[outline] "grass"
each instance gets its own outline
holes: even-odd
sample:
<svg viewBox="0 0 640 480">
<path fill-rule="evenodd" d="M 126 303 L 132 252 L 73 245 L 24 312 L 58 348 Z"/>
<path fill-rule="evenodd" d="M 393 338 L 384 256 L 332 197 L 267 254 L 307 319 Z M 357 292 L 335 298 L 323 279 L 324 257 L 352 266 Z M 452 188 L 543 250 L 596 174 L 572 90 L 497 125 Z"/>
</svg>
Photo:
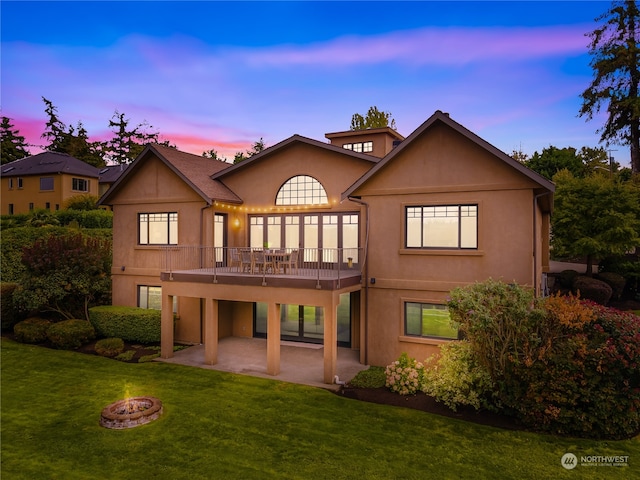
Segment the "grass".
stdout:
<svg viewBox="0 0 640 480">
<path fill-rule="evenodd" d="M 640 471 L 640 439 L 602 442 L 501 430 L 396 407 L 372 404 L 346 399 L 322 389 L 159 362 L 128 364 L 105 358 L 20 344 L 3 339 L 1 352 L 1 477 L 8 479 L 255 479 L 383 479 L 582 478 L 629 478 Z M 98 426 L 100 410 L 116 400 L 141 394 L 161 398 L 165 414 L 154 423 L 128 430 L 111 430 Z M 579 467 L 569 472 L 561 467 L 560 458 L 568 451 L 580 455 L 629 455 L 629 468 Z"/>
</svg>

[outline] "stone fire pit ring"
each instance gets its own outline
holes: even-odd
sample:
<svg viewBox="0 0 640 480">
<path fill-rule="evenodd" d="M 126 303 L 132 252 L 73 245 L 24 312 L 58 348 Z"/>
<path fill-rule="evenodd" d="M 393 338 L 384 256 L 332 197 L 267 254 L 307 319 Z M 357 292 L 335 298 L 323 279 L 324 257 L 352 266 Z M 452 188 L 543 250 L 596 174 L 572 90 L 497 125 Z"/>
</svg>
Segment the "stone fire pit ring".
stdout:
<svg viewBox="0 0 640 480">
<path fill-rule="evenodd" d="M 120 400 L 105 407 L 101 412 L 100 425 L 106 428 L 115 429 L 126 429 L 146 424 L 160 417 L 163 412 L 162 402 L 158 399 L 153 397 L 133 397 Z"/>
</svg>

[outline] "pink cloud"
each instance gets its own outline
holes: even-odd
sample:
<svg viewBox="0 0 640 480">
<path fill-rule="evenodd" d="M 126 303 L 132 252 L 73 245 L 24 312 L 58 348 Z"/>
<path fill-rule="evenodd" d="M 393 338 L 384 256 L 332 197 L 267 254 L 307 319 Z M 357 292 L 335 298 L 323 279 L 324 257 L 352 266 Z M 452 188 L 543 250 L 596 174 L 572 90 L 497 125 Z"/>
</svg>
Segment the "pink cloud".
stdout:
<svg viewBox="0 0 640 480">
<path fill-rule="evenodd" d="M 530 27 L 453 28 L 434 27 L 370 36 L 345 36 L 328 42 L 318 43 L 308 46 L 278 46 L 245 53 L 247 61 L 255 65 L 340 65 L 375 64 L 394 61 L 414 65 L 455 65 L 492 60 L 507 60 L 512 61 L 584 52 L 588 43 L 583 34 L 590 28 L 581 24 L 568 26 Z"/>
</svg>

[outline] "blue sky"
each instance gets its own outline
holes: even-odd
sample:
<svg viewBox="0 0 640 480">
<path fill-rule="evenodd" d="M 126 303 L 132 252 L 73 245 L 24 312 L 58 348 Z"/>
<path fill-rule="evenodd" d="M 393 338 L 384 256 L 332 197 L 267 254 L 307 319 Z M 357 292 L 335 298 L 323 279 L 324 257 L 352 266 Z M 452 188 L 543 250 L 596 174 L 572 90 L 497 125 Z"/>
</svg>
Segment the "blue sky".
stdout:
<svg viewBox="0 0 640 480">
<path fill-rule="evenodd" d="M 53 102 L 65 124 L 83 123 L 92 140 L 109 137 L 108 122 L 117 109 L 135 124 L 146 121 L 180 149 L 198 154 L 212 148 L 228 158 L 263 137 L 268 147 L 296 133 L 323 141 L 325 133 L 348 130 L 353 113 L 365 114 L 372 105 L 391 113 L 401 134 L 407 136 L 436 110 L 449 112 L 451 117 L 507 153 L 519 148 L 529 155 L 548 146 L 597 146 L 603 117 L 588 123 L 578 117 L 580 94 L 592 81 L 586 33 L 596 28 L 595 18 L 608 9 L 610 2 L 585 1 L 495 2 L 470 1 L 420 2 L 337 1 L 315 2 L 180 2 L 160 1 L 42 2 L 1 1 L 1 108 L 30 143 L 40 144 L 46 118 L 42 95 Z M 628 165 L 628 149 L 613 146 L 617 162 Z"/>
</svg>

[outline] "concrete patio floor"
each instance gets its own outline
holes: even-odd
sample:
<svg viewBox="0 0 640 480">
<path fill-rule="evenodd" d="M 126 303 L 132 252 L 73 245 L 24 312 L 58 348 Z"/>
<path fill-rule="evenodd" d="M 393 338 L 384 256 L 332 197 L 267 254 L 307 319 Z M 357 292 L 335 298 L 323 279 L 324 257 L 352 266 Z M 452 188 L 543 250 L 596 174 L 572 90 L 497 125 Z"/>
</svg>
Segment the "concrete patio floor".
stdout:
<svg viewBox="0 0 640 480">
<path fill-rule="evenodd" d="M 174 353 L 174 357 L 167 359 L 155 359 L 159 361 L 264 378 L 280 381 L 301 384 L 333 390 L 338 390 L 340 385 L 336 384 L 330 385 L 323 382 L 323 353 L 325 348 L 321 345 L 281 341 L 281 356 L 280 375 L 274 376 L 266 373 L 267 356 L 265 339 L 234 337 L 227 337 L 219 341 L 218 350 L 218 363 L 214 365 L 204 365 L 204 345 L 195 345 Z M 369 367 L 359 363 L 359 352 L 348 348 L 338 348 L 337 361 L 337 374 L 340 381 L 349 381 L 359 372 Z"/>
</svg>

